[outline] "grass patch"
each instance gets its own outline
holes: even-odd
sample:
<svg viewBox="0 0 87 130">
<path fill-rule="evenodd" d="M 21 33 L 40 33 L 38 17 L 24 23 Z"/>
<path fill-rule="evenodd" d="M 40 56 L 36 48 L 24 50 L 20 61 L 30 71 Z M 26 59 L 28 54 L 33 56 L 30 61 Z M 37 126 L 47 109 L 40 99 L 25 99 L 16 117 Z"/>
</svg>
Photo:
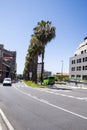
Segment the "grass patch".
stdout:
<svg viewBox="0 0 87 130">
<path fill-rule="evenodd" d="M 47 88 L 47 86 L 39 84 L 37 84 L 31 81 L 25 81 L 24 79 L 24 83 L 29 86 L 33 87 L 42 88 Z"/>
</svg>

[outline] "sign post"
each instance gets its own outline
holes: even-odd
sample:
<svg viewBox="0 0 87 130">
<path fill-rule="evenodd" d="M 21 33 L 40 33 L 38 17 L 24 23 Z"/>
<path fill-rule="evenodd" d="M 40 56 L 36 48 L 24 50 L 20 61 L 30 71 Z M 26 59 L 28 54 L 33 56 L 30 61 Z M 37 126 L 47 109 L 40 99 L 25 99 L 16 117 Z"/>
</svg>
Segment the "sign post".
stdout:
<svg viewBox="0 0 87 130">
<path fill-rule="evenodd" d="M 32 76 L 32 72 L 29 72 L 29 75 L 31 81 Z"/>
</svg>

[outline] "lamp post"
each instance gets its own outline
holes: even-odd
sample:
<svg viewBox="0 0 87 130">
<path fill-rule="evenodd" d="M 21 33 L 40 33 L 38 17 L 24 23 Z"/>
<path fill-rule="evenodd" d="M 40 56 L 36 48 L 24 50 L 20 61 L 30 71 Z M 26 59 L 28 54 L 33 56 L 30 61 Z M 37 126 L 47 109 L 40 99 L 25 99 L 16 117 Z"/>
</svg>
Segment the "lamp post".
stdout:
<svg viewBox="0 0 87 130">
<path fill-rule="evenodd" d="M 60 62 L 62 63 L 61 68 L 61 75 L 63 75 L 63 60 Z"/>
</svg>

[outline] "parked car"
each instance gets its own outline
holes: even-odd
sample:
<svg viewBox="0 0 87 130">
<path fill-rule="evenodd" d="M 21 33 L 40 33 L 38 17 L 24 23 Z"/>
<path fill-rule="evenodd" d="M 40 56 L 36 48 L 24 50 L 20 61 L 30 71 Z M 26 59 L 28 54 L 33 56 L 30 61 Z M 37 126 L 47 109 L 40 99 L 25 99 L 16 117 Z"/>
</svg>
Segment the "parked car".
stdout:
<svg viewBox="0 0 87 130">
<path fill-rule="evenodd" d="M 3 86 L 7 85 L 11 86 L 12 84 L 11 78 L 4 78 L 3 82 Z"/>
</svg>

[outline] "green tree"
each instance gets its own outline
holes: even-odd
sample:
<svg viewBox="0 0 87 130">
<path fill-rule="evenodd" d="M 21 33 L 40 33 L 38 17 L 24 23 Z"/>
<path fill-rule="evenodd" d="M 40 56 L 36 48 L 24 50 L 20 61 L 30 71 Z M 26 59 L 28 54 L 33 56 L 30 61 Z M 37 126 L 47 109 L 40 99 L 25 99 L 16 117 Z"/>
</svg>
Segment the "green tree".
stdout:
<svg viewBox="0 0 87 130">
<path fill-rule="evenodd" d="M 49 41 L 50 42 L 55 36 L 55 27 L 53 26 L 51 26 L 51 22 L 49 21 L 45 21 L 41 20 L 43 21 L 37 23 L 37 26 L 32 30 L 34 30 L 34 34 L 40 42 L 42 47 L 41 53 L 42 57 L 42 64 L 41 77 L 41 85 L 43 81 L 44 65 L 44 59 L 45 47 Z"/>
</svg>

